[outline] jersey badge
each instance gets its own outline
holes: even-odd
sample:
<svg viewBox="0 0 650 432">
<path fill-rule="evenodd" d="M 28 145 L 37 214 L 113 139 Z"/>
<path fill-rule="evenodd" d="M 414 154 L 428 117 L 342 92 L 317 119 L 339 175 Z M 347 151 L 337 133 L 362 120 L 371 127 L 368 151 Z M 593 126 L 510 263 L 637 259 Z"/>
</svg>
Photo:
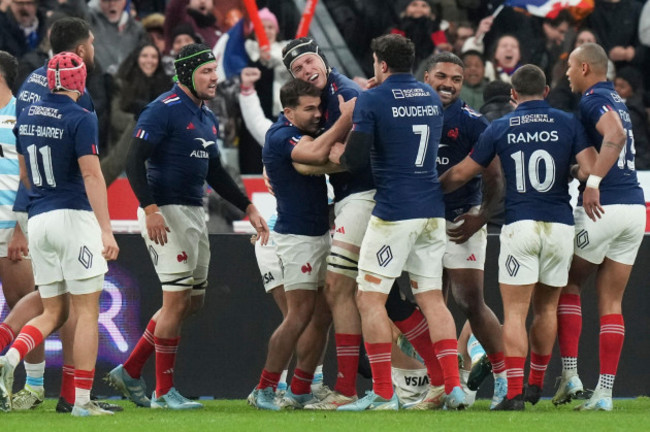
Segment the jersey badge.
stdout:
<svg viewBox="0 0 650 432">
<path fill-rule="evenodd" d="M 191 122 L 187 125 L 186 130 L 194 130 L 195 128 L 194 124 Z"/>
<path fill-rule="evenodd" d="M 313 270 L 311 265 L 308 261 L 306 264 L 301 267 L 302 274 L 303 273 L 312 275 L 311 274 L 312 270 Z"/>
<path fill-rule="evenodd" d="M 215 141 L 208 141 L 202 138 L 198 137 L 193 139 L 198 140 L 199 140 L 204 148 L 206 148 L 210 146 L 215 144 Z"/>
<path fill-rule="evenodd" d="M 179 263 L 182 262 L 187 263 L 188 256 L 186 252 L 187 251 L 182 251 L 181 253 L 177 255 L 177 260 Z"/>
<path fill-rule="evenodd" d="M 450 129 L 447 133 L 447 137 L 454 140 L 457 140 L 459 135 L 459 130 L 456 126 L 456 128 Z"/>
<path fill-rule="evenodd" d="M 138 138 L 144 139 L 144 140 L 148 139 L 149 134 L 143 129 L 140 128 L 135 132 L 134 136 Z"/>
<path fill-rule="evenodd" d="M 165 104 L 169 105 L 173 105 L 181 102 L 180 96 L 179 98 L 177 94 L 173 94 L 165 98 L 161 101 Z"/>
</svg>

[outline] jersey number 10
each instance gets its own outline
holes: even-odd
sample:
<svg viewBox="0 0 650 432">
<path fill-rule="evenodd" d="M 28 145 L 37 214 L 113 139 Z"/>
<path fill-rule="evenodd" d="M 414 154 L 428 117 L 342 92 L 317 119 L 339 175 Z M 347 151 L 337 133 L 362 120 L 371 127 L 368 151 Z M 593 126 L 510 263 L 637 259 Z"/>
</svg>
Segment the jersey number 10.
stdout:
<svg viewBox="0 0 650 432">
<path fill-rule="evenodd" d="M 48 186 L 52 187 L 56 187 L 56 183 L 54 176 L 52 162 L 51 148 L 48 146 L 38 148 L 33 144 L 27 147 L 27 149 L 29 156 L 32 175 L 32 181 L 34 185 L 38 187 L 43 186 L 43 179 L 38 166 L 38 153 L 40 153 L 42 157 L 45 174 L 45 180 Z"/>
<path fill-rule="evenodd" d="M 528 176 L 531 186 L 539 192 L 547 192 L 553 187 L 555 180 L 555 162 L 552 156 L 545 150 L 538 149 L 531 154 L 528 165 Z M 515 162 L 516 176 L 516 183 L 517 191 L 521 193 L 526 193 L 526 170 L 524 165 L 525 159 L 523 151 L 518 151 L 510 155 Z M 540 175 L 540 166 L 543 162 L 545 169 L 545 177 L 542 182 Z"/>
</svg>

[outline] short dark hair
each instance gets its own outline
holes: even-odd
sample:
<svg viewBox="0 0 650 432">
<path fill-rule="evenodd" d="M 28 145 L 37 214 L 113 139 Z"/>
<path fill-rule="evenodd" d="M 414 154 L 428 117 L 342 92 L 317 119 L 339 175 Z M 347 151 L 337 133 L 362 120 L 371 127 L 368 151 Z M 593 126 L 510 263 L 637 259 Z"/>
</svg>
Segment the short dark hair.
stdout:
<svg viewBox="0 0 650 432">
<path fill-rule="evenodd" d="M 441 52 L 430 57 L 426 60 L 425 71 L 429 71 L 435 67 L 439 63 L 450 63 L 455 64 L 459 66 L 464 70 L 465 66 L 462 60 L 456 55 L 450 52 Z"/>
<path fill-rule="evenodd" d="M 532 96 L 543 95 L 546 87 L 546 77 L 542 69 L 535 65 L 531 64 L 526 64 L 517 69 L 512 76 L 511 81 L 513 87 L 516 92 L 525 96 Z"/>
<path fill-rule="evenodd" d="M 11 89 L 14 87 L 16 76 L 17 78 L 18 63 L 17 59 L 12 55 L 5 51 L 0 51 L 0 74 L 6 82 L 8 87 Z"/>
<path fill-rule="evenodd" d="M 414 43 L 409 39 L 403 36 L 396 34 L 387 34 L 373 39 L 371 43 L 371 50 L 376 56 L 379 61 L 384 61 L 387 65 L 391 72 L 398 73 L 406 73 L 411 72 L 415 58 L 415 50 Z"/>
<path fill-rule="evenodd" d="M 74 52 L 77 46 L 85 42 L 90 36 L 90 28 L 88 23 L 82 19 L 74 17 L 67 17 L 59 19 L 52 24 L 50 35 L 50 43 L 54 54 L 66 51 Z"/>
<path fill-rule="evenodd" d="M 321 97 L 321 90 L 320 90 L 312 84 L 298 79 L 292 79 L 284 84 L 280 90 L 280 100 L 284 108 L 294 108 L 298 106 L 300 101 L 299 100 L 301 96 L 306 96 Z"/>
<path fill-rule="evenodd" d="M 474 56 L 479 57 L 483 64 L 485 65 L 485 59 L 482 53 L 476 50 L 469 50 L 464 52 L 460 55 L 460 59 L 464 62 L 463 63 L 465 62 L 467 57 Z"/>
</svg>

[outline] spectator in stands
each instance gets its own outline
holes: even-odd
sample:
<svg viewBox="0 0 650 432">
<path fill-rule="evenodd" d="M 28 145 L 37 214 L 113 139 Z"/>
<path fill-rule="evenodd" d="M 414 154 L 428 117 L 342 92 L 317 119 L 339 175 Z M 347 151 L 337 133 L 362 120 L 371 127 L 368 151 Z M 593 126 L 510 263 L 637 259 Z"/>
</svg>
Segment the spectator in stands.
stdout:
<svg viewBox="0 0 650 432">
<path fill-rule="evenodd" d="M 465 65 L 463 85 L 461 89 L 460 96 L 469 106 L 478 111 L 484 103 L 483 94 L 488 81 L 485 77 L 485 62 L 481 53 L 477 51 L 468 51 L 462 54 L 461 59 Z"/>
<path fill-rule="evenodd" d="M 167 50 L 169 51 L 172 47 L 172 30 L 181 23 L 187 23 L 191 25 L 195 34 L 200 35 L 204 43 L 212 49 L 216 44 L 221 34 L 217 26 L 216 16 L 213 13 L 213 0 L 169 0 L 165 13 L 165 34 L 167 38 Z"/>
<path fill-rule="evenodd" d="M 434 8 L 434 3 L 430 0 L 410 0 L 404 9 L 400 20 L 395 28 L 391 29 L 390 33 L 402 35 L 412 40 L 415 45 L 415 61 L 413 67 L 415 71 L 421 62 L 436 51 L 451 51 L 452 48 L 448 41 L 444 32 L 441 28 L 441 20 L 438 7 Z"/>
<path fill-rule="evenodd" d="M 126 0 L 99 0 L 99 8 L 91 7 L 89 11 L 89 20 L 95 39 L 95 59 L 107 73 L 114 75 L 125 57 L 138 45 L 145 33 L 142 25 L 138 22 L 125 10 Z"/>
<path fill-rule="evenodd" d="M 453 34 L 453 51 L 456 55 L 460 56 L 463 51 L 463 46 L 467 40 L 475 35 L 475 31 L 473 26 L 470 22 L 466 21 L 462 21 L 456 25 Z"/>
<path fill-rule="evenodd" d="M 36 49 L 45 36 L 46 30 L 46 22 L 45 11 L 40 9 L 37 0 L 9 0 L 3 1 L 5 8 L 4 10 L 0 9 L 0 49 L 8 52 L 17 58 L 20 58 L 27 53 Z"/>
<path fill-rule="evenodd" d="M 171 37 L 172 44 L 169 53 L 162 56 L 163 69 L 168 76 L 172 77 L 176 74 L 174 66 L 174 61 L 178 52 L 185 46 L 194 43 L 202 43 L 202 39 L 195 33 L 193 27 L 188 23 L 181 23 L 172 30 Z"/>
<path fill-rule="evenodd" d="M 164 22 L 165 18 L 163 14 L 157 12 L 149 15 L 142 19 L 141 24 L 142 22 L 143 27 L 156 47 L 160 53 L 164 53 L 166 48 L 166 43 L 164 33 Z"/>
<path fill-rule="evenodd" d="M 638 67 L 643 64 L 644 51 L 639 41 L 639 22 L 642 6 L 640 2 L 628 0 L 596 0 L 594 11 L 586 18 L 585 23 L 589 28 L 593 29 L 609 58 L 613 62 L 617 69 L 632 64 Z"/>
<path fill-rule="evenodd" d="M 628 109 L 630 115 L 633 128 L 634 142 L 636 150 L 635 162 L 637 170 L 645 170 L 650 169 L 650 153 L 649 130 L 648 116 L 644 106 L 642 97 L 643 93 L 643 75 L 638 69 L 628 66 L 617 71 L 614 81 L 614 86 L 618 94 L 624 101 Z"/>
<path fill-rule="evenodd" d="M 491 61 L 486 61 L 485 77 L 490 81 L 498 80 L 510 83 L 510 79 L 512 75 L 520 66 L 521 57 L 520 44 L 517 37 L 510 35 L 502 35 L 497 41 Z"/>
</svg>

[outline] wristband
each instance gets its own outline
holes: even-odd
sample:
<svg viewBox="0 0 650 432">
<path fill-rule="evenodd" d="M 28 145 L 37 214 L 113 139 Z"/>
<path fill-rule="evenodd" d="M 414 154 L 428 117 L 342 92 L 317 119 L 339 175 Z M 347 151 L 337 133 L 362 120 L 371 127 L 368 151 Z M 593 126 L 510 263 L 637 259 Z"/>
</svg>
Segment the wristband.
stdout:
<svg viewBox="0 0 650 432">
<path fill-rule="evenodd" d="M 586 183 L 586 187 L 597 189 L 599 188 L 599 185 L 602 179 L 602 177 L 591 174 L 588 178 Z"/>
<path fill-rule="evenodd" d="M 150 213 L 146 214 L 146 216 L 152 215 L 154 214 L 158 214 L 162 215 L 161 211 L 157 211 Z"/>
</svg>

